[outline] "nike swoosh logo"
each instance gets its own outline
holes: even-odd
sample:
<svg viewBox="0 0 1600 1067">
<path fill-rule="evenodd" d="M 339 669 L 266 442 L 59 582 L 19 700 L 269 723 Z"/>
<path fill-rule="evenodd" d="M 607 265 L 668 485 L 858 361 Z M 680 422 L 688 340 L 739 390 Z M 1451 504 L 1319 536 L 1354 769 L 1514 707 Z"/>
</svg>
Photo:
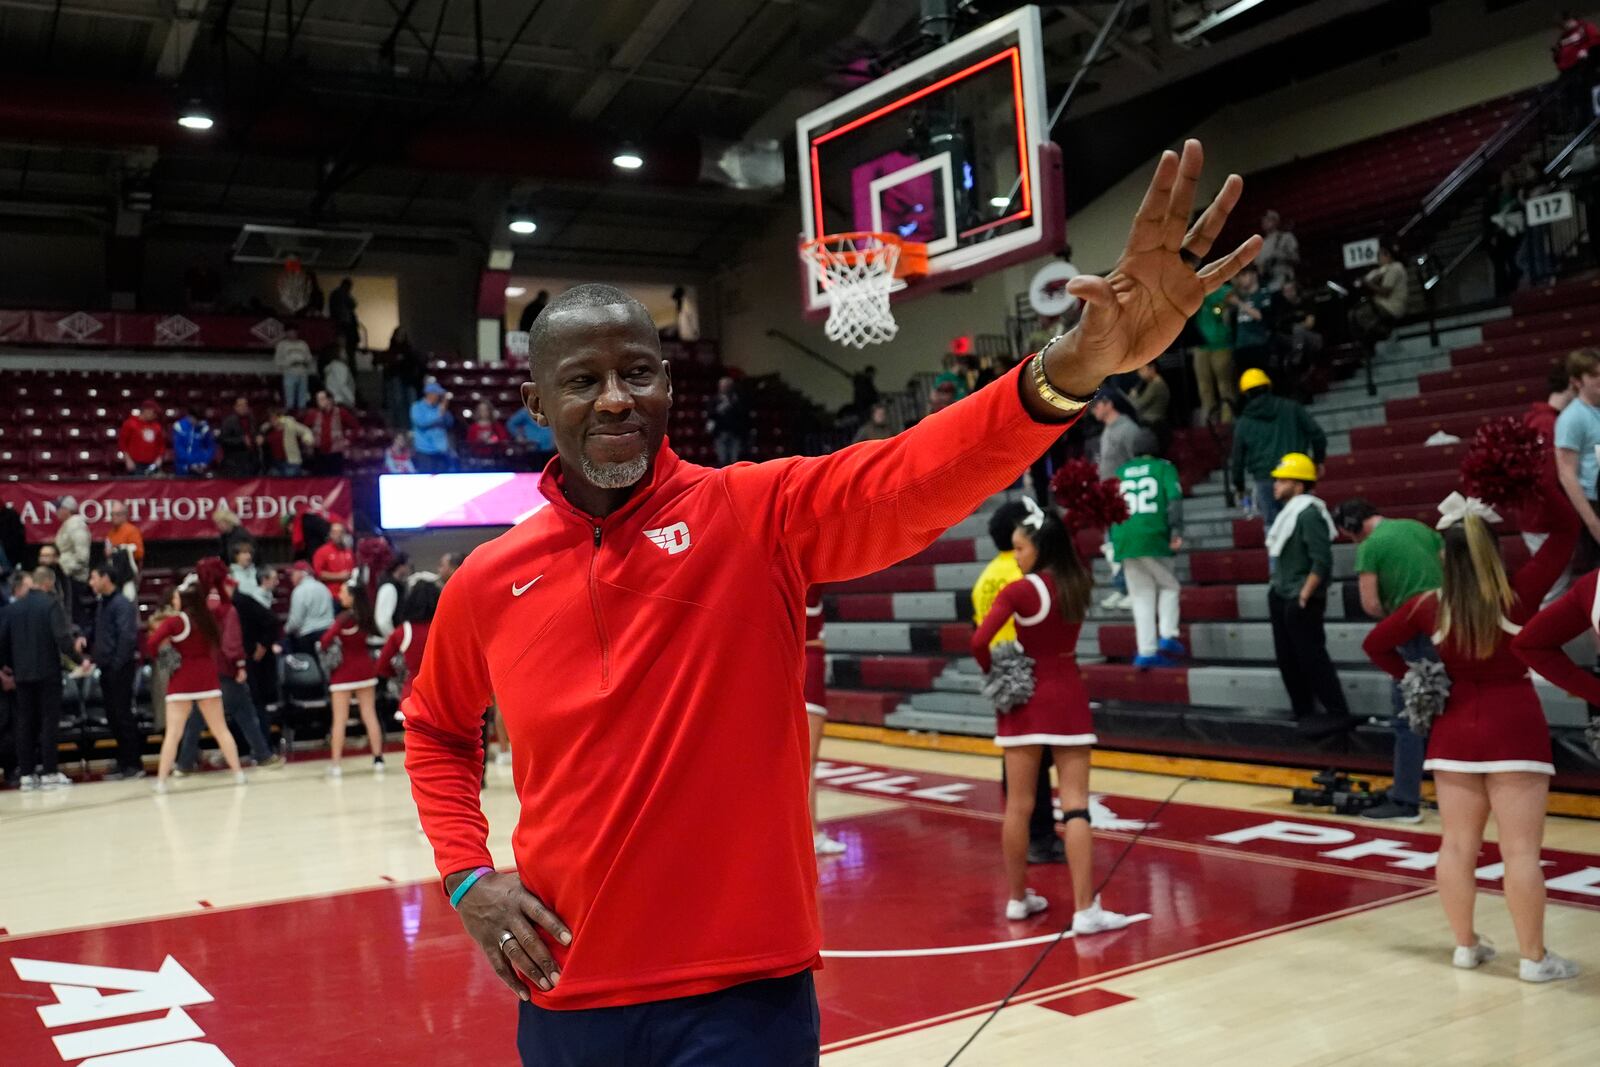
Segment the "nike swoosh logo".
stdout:
<svg viewBox="0 0 1600 1067">
<path fill-rule="evenodd" d="M 519 586 L 513 583 L 512 590 L 513 597 L 519 597 L 540 580 L 542 579 L 543 575 L 541 575 L 523 585 Z"/>
</svg>

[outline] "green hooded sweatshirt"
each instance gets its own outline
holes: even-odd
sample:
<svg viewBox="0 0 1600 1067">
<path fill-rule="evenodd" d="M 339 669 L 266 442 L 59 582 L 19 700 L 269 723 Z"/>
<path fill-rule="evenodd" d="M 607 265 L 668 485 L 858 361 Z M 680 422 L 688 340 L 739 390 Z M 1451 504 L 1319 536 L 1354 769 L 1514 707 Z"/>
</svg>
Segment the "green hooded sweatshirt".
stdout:
<svg viewBox="0 0 1600 1067">
<path fill-rule="evenodd" d="M 1249 396 L 1234 426 L 1230 468 L 1233 484 L 1240 488 L 1246 487 L 1246 476 L 1253 481 L 1266 480 L 1285 454 L 1293 452 L 1307 453 L 1318 465 L 1323 462 L 1326 452 L 1326 436 L 1306 408 L 1298 402 L 1272 394 L 1266 387 L 1261 387 Z"/>
</svg>

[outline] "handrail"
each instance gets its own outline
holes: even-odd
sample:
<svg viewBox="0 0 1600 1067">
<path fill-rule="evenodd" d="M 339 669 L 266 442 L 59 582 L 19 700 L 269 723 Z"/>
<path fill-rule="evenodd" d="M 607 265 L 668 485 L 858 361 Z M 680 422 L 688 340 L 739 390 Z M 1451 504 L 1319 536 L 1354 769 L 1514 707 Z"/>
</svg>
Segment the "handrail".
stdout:
<svg viewBox="0 0 1600 1067">
<path fill-rule="evenodd" d="M 1542 173 L 1547 176 L 1554 174 L 1578 148 L 1588 141 L 1600 127 L 1600 115 L 1596 115 L 1584 129 L 1574 136 L 1572 140 L 1544 167 Z"/>
<path fill-rule="evenodd" d="M 776 338 L 783 341 L 792 347 L 821 363 L 847 379 L 854 381 L 854 374 L 820 353 L 782 331 L 775 328 L 770 328 L 765 332 L 768 337 Z"/>
</svg>

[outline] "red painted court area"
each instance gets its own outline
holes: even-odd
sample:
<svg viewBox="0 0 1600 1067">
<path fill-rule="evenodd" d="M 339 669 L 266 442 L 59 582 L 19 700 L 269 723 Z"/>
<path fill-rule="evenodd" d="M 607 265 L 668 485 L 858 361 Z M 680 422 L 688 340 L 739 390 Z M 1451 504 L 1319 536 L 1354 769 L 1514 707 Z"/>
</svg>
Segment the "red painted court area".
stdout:
<svg viewBox="0 0 1600 1067">
<path fill-rule="evenodd" d="M 507 1062 L 511 1058 L 515 1004 L 467 939 L 435 884 L 390 887 L 94 929 L 0 939 L 0 1026 L 7 1064 L 19 1067 L 88 1063 L 98 1067 L 206 1067 L 283 1062 L 315 1067 L 366 1057 L 387 1063 L 446 1065 Z M 1033 868 L 1034 886 L 1052 900 L 1051 912 L 1025 923 L 1008 923 L 1000 914 L 998 788 L 990 783 L 866 767 L 822 767 L 837 788 L 901 800 L 905 806 L 830 823 L 851 850 L 821 867 L 827 966 L 818 976 L 826 1051 L 983 1011 L 1003 995 L 1070 914 L 1067 870 L 1061 866 Z M 1104 895 L 1109 907 L 1150 917 L 1122 931 L 1060 944 L 1021 997 L 1069 1015 L 1113 1009 L 1124 999 L 1095 984 L 1124 973 L 1427 892 L 1435 838 L 1426 834 L 1175 803 L 1166 809 L 1116 873 Z M 1600 909 L 1600 856 L 1546 851 L 1551 899 Z M 1131 829 L 1100 833 L 1095 856 L 1101 875 L 1133 836 Z M 1117 817 L 1140 821 L 1155 811 L 1154 801 L 1108 796 Z M 1484 888 L 1495 889 L 1497 856 L 1485 855 Z"/>
</svg>

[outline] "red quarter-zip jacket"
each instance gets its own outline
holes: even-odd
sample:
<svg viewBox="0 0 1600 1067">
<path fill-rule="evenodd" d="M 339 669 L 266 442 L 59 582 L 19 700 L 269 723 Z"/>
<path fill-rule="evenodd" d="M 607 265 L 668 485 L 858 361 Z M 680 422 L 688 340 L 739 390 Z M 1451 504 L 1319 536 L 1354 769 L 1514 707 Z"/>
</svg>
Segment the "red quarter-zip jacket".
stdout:
<svg viewBox="0 0 1600 1067">
<path fill-rule="evenodd" d="M 919 551 L 1020 475 L 1071 423 L 1036 421 L 1022 405 L 1020 368 L 890 440 L 863 442 L 830 455 L 712 469 L 684 462 L 664 444 L 644 485 L 615 513 L 597 520 L 567 502 L 555 460 L 541 482 L 551 504 L 469 555 L 444 589 L 419 675 L 405 704 L 408 775 L 441 876 L 491 863 L 479 793 L 482 711 L 496 698 L 512 742 L 514 783 L 522 810 L 511 840 L 521 881 L 572 927 L 573 945 L 550 944 L 562 978 L 550 994 L 529 986 L 535 1004 L 560 1010 L 612 1006 L 687 996 L 820 966 L 815 863 L 807 803 L 808 738 L 803 688 L 806 588 L 873 573 Z"/>
</svg>

